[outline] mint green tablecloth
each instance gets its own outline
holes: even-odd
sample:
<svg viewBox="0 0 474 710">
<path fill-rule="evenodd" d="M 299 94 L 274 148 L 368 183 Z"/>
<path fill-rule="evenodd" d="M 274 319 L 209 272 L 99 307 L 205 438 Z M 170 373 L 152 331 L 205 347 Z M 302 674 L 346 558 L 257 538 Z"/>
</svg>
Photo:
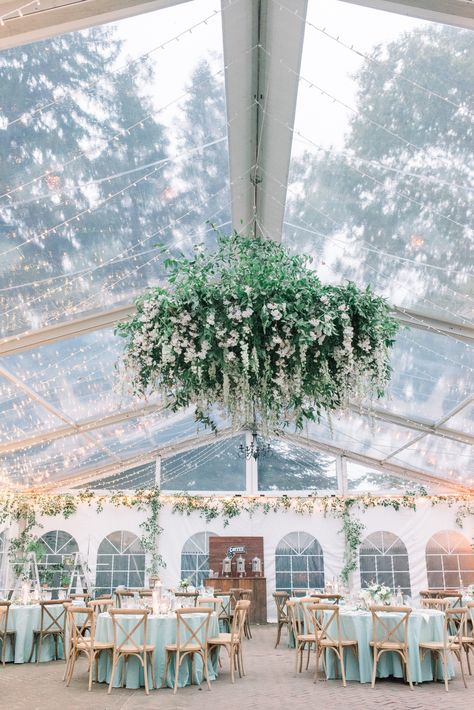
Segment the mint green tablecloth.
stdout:
<svg viewBox="0 0 474 710">
<path fill-rule="evenodd" d="M 165 615 L 152 615 L 148 616 L 147 643 L 155 645 L 155 669 L 157 685 L 161 686 L 165 665 L 165 645 L 176 643 L 177 623 L 175 613 Z M 127 662 L 125 684 L 127 688 L 136 688 L 144 686 L 144 674 L 139 660 L 131 656 Z M 96 640 L 113 642 L 113 628 L 111 616 L 107 613 L 103 613 L 98 616 L 96 631 Z M 99 682 L 110 682 L 111 666 L 111 659 L 110 654 L 102 653 L 99 662 Z M 190 684 L 191 661 L 187 659 L 182 663 L 179 673 L 179 687 Z M 214 613 L 210 618 L 209 629 L 209 637 L 219 635 L 219 626 L 217 617 Z M 208 667 L 210 680 L 215 680 L 218 673 L 218 657 L 209 662 Z M 124 628 L 131 630 L 139 618 L 132 615 L 119 619 Z M 203 681 L 202 663 L 196 655 L 195 660 L 195 676 L 194 683 Z M 174 681 L 174 659 L 172 659 L 168 673 L 167 683 L 168 687 L 173 687 Z M 186 619 L 196 628 L 202 621 L 204 615 L 198 615 Z M 114 687 L 120 686 L 122 662 L 119 662 L 115 676 Z M 143 642 L 143 631 L 141 637 L 137 634 L 134 640 Z M 151 676 L 149 672 L 149 682 L 151 687 Z"/>
<path fill-rule="evenodd" d="M 33 631 L 40 628 L 41 616 L 41 610 L 39 605 L 20 606 L 12 604 L 9 609 L 8 624 L 8 630 L 16 632 L 15 658 L 12 657 L 11 644 L 7 641 L 6 661 L 18 663 L 27 663 L 31 652 L 33 637 Z M 50 661 L 55 657 L 54 650 L 54 639 L 50 636 L 43 640 L 42 650 L 41 654 L 40 661 Z M 63 611 L 63 607 L 59 605 L 50 607 L 52 615 L 58 615 Z M 59 658 L 64 658 L 61 638 L 58 641 Z M 36 654 L 33 654 L 32 661 L 36 661 Z"/>
<path fill-rule="evenodd" d="M 354 639 L 358 641 L 358 657 L 356 658 L 351 650 L 347 650 L 345 655 L 346 661 L 345 667 L 347 680 L 357 680 L 363 683 L 371 682 L 372 664 L 372 652 L 369 643 L 372 639 L 372 617 L 369 611 L 345 610 L 342 606 L 340 613 L 341 635 L 343 639 Z M 443 620 L 444 616 L 441 610 L 425 610 L 414 610 L 409 617 L 408 630 L 409 664 L 412 682 L 418 683 L 433 680 L 431 654 L 427 653 L 422 663 L 419 651 L 419 643 L 423 641 L 443 641 Z M 402 665 L 399 655 L 395 653 L 384 653 L 377 666 L 377 677 L 382 678 L 390 676 L 403 677 Z M 334 654 L 328 651 L 326 661 L 327 674 L 329 678 L 336 678 L 337 668 Z M 396 625 L 402 615 L 394 613 L 386 613 L 384 619 L 388 625 Z M 443 678 L 442 665 L 438 664 L 438 678 Z M 449 670 L 450 677 L 454 676 L 453 665 L 450 661 Z"/>
</svg>

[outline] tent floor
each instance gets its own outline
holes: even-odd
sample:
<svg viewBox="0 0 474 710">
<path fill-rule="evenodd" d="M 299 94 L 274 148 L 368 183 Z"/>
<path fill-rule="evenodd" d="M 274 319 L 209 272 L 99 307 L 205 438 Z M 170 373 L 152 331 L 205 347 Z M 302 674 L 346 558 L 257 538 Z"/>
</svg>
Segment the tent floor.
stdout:
<svg viewBox="0 0 474 710">
<path fill-rule="evenodd" d="M 226 656 L 223 652 L 223 665 L 219 679 L 212 683 L 212 691 L 200 690 L 195 686 L 179 689 L 175 696 L 168 690 L 151 692 L 148 698 L 142 690 L 114 689 L 108 697 L 106 685 L 94 686 L 91 693 L 87 693 L 86 662 L 79 660 L 70 688 L 66 688 L 62 681 L 64 664 L 59 662 L 0 666 L 0 709 L 5 710 L 83 710 L 89 708 L 96 710 L 140 710 L 146 708 L 200 710 L 207 708 L 224 708 L 228 710 L 260 710 L 264 709 L 307 710 L 315 707 L 332 709 L 345 708 L 423 710 L 449 710 L 462 707 L 472 707 L 474 703 L 474 676 L 468 678 L 468 690 L 464 689 L 458 671 L 447 694 L 442 683 L 427 683 L 416 687 L 412 693 L 402 682 L 391 680 L 378 681 L 374 690 L 367 685 L 352 682 L 344 689 L 339 681 L 322 681 L 314 685 L 310 671 L 294 677 L 294 650 L 287 648 L 285 635 L 278 649 L 273 648 L 276 636 L 276 626 L 253 627 L 253 639 L 245 643 L 244 650 L 247 676 L 231 685 Z"/>
</svg>

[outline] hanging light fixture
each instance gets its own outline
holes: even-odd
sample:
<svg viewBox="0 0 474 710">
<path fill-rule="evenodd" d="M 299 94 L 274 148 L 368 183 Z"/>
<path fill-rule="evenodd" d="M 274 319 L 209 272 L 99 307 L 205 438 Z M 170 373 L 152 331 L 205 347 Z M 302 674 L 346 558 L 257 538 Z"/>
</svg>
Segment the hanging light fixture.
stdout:
<svg viewBox="0 0 474 710">
<path fill-rule="evenodd" d="M 239 444 L 239 458 L 244 458 L 248 460 L 252 458 L 256 460 L 262 457 L 271 456 L 273 452 L 269 443 L 259 445 L 256 425 L 252 429 L 252 437 L 250 445 Z"/>
</svg>

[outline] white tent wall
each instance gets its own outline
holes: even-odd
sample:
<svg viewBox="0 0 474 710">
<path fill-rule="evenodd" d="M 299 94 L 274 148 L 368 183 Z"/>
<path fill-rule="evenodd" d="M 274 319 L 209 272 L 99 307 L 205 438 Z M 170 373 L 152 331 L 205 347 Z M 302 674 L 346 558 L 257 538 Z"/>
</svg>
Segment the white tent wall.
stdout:
<svg viewBox="0 0 474 710">
<path fill-rule="evenodd" d="M 208 523 L 196 512 L 188 516 L 172 512 L 172 506 L 166 503 L 159 513 L 159 524 L 164 528 L 159 540 L 159 550 L 168 566 L 160 572 L 164 586 L 175 586 L 181 575 L 181 554 L 183 546 L 187 539 L 196 533 L 206 531 L 220 535 L 243 536 L 262 536 L 264 540 L 264 565 L 267 582 L 267 598 L 268 618 L 271 622 L 276 617 L 272 596 L 275 586 L 275 550 L 280 540 L 290 532 L 307 532 L 317 539 L 323 549 L 325 580 L 329 581 L 340 574 L 343 564 L 344 540 L 340 531 L 342 522 L 330 515 L 325 518 L 323 514 L 303 515 L 292 511 L 253 515 L 243 514 L 233 519 L 225 527 L 222 519 L 218 518 Z M 378 531 L 386 531 L 397 535 L 405 545 L 408 553 L 411 588 L 414 595 L 428 586 L 425 556 L 427 542 L 435 533 L 448 530 L 461 532 L 470 542 L 474 536 L 474 519 L 466 517 L 462 531 L 456 523 L 457 506 L 434 505 L 428 500 L 418 500 L 416 511 L 405 509 L 397 511 L 390 508 L 379 507 L 357 512 L 353 509 L 352 516 L 358 516 L 365 526 L 364 537 Z M 93 580 L 95 579 L 98 547 L 103 539 L 112 532 L 122 530 L 141 536 L 140 524 L 146 519 L 146 511 L 115 507 L 107 503 L 100 514 L 86 504 L 81 504 L 76 513 L 66 520 L 62 517 L 43 517 L 38 520 L 40 526 L 33 531 L 39 535 L 55 530 L 62 530 L 73 536 L 77 542 L 79 550 L 88 561 Z M 358 569 L 353 575 L 352 586 L 354 590 L 360 589 L 360 578 Z M 10 537 L 16 533 L 12 525 Z"/>
</svg>

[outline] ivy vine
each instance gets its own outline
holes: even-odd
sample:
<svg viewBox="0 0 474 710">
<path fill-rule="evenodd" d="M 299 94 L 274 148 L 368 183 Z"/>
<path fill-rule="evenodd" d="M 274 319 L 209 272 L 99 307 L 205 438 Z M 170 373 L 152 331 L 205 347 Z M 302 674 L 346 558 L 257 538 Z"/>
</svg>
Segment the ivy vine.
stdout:
<svg viewBox="0 0 474 710">
<path fill-rule="evenodd" d="M 18 562 L 39 542 L 32 529 L 42 526 L 37 522 L 40 516 L 52 517 L 61 515 L 66 519 L 76 513 L 80 504 L 94 506 L 97 513 L 101 513 L 107 503 L 116 507 L 134 508 L 147 513 L 146 519 L 139 525 L 142 531 L 141 542 L 149 560 L 147 571 L 150 575 L 156 575 L 166 564 L 158 550 L 159 537 L 164 531 L 158 522 L 159 512 L 165 504 L 171 505 L 172 513 L 190 516 L 195 512 L 208 523 L 218 518 L 222 519 L 224 527 L 228 526 L 231 520 L 244 513 L 250 516 L 289 511 L 304 515 L 319 513 L 340 520 L 345 549 L 341 578 L 346 584 L 357 567 L 358 553 L 366 525 L 355 514 L 378 506 L 396 510 L 407 509 L 415 511 L 419 500 L 428 500 L 432 506 L 440 505 L 457 506 L 456 523 L 462 529 L 465 518 L 474 514 L 474 497 L 468 494 L 430 496 L 422 489 L 408 492 L 401 497 L 368 495 L 348 497 L 339 495 L 294 497 L 284 495 L 272 497 L 251 496 L 207 497 L 185 493 L 172 496 L 163 495 L 158 488 L 136 490 L 133 494 L 118 492 L 107 495 L 99 495 L 90 490 L 81 491 L 76 494 L 51 494 L 12 492 L 0 493 L 0 524 L 9 521 L 23 523 L 21 532 L 10 540 L 10 553 L 12 562 Z"/>
</svg>

